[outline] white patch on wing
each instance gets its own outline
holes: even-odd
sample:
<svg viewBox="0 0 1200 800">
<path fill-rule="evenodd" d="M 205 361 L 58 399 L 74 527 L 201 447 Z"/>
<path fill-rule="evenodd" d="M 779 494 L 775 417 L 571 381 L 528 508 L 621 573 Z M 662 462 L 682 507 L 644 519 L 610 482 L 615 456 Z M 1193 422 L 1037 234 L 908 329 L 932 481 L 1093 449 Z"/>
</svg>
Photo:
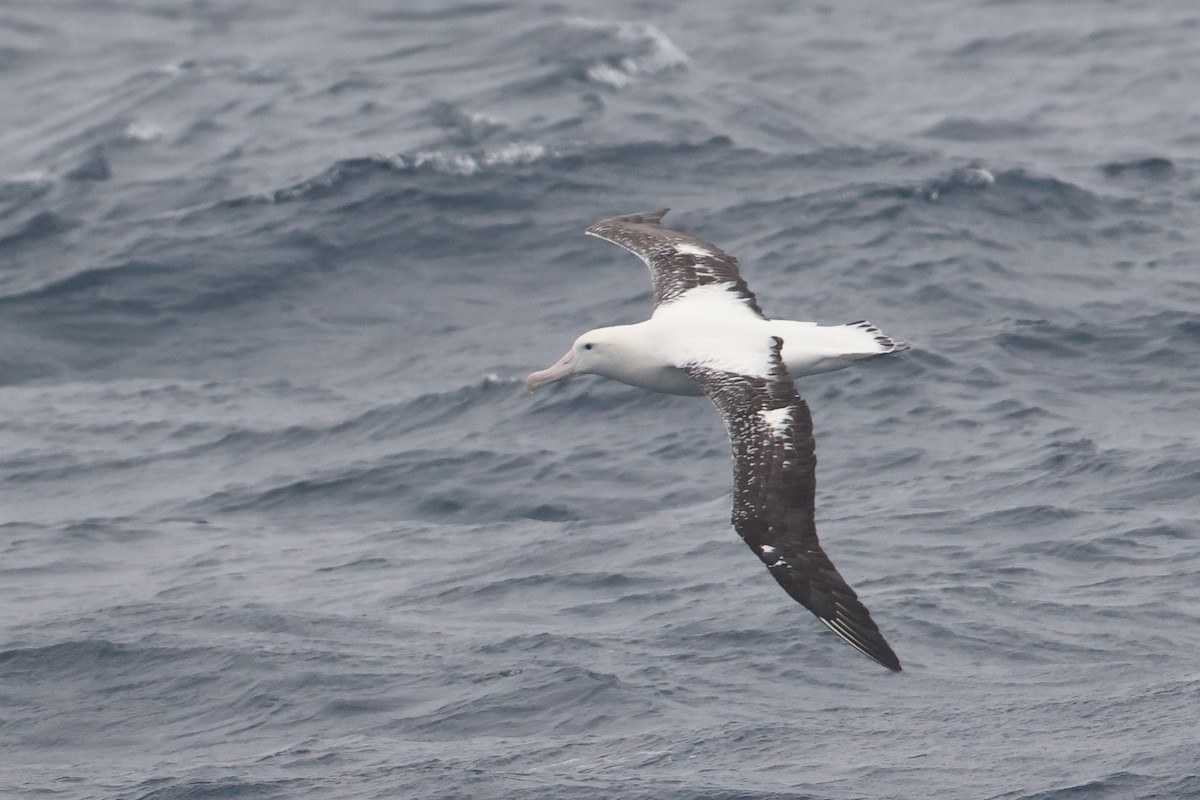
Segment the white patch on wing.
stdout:
<svg viewBox="0 0 1200 800">
<path fill-rule="evenodd" d="M 712 257 L 714 254 L 710 250 L 693 244 L 684 242 L 675 245 L 676 252 L 697 257 Z"/>
<path fill-rule="evenodd" d="M 776 552 L 776 548 L 770 545 L 761 545 L 760 549 L 763 553 L 768 555 L 772 554 Z"/>
<path fill-rule="evenodd" d="M 791 422 L 791 408 L 785 407 L 774 409 L 763 409 L 758 412 L 759 416 L 770 426 L 775 436 L 780 437 L 785 435 Z"/>
</svg>

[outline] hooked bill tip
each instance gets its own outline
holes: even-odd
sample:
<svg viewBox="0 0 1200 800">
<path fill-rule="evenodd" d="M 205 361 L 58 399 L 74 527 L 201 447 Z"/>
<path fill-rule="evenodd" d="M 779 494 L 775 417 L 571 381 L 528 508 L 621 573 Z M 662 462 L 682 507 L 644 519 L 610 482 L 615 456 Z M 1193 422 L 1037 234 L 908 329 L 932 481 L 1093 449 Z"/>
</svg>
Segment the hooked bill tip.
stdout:
<svg viewBox="0 0 1200 800">
<path fill-rule="evenodd" d="M 568 350 L 566 354 L 550 367 L 544 370 L 532 373 L 527 377 L 524 383 L 525 388 L 531 392 L 541 385 L 555 382 L 572 376 L 575 362 L 575 356 L 573 350 Z"/>
</svg>

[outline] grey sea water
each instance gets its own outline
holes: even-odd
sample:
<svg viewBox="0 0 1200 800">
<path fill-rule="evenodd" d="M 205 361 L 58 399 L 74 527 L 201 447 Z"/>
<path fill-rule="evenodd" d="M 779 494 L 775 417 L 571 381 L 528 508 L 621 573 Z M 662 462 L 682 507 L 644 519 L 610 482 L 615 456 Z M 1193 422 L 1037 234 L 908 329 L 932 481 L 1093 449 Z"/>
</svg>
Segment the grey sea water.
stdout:
<svg viewBox="0 0 1200 800">
<path fill-rule="evenodd" d="M 141 800 L 236 798 L 1200 798 L 1200 413 L 1200 10 L 1193 2 L 634 2 L 6 0 L 0 21 L 0 797 Z M 583 378 L 530 397 L 520 380 L 558 357 L 581 330 L 647 316 L 651 285 L 636 259 L 581 232 L 600 217 L 671 205 L 670 222 L 737 255 L 767 314 L 834 323 L 866 318 L 914 345 L 911 354 L 801 381 L 818 433 L 818 530 L 906 666 L 895 676 L 853 652 L 780 591 L 730 528 L 728 442 L 711 404 Z"/>
</svg>

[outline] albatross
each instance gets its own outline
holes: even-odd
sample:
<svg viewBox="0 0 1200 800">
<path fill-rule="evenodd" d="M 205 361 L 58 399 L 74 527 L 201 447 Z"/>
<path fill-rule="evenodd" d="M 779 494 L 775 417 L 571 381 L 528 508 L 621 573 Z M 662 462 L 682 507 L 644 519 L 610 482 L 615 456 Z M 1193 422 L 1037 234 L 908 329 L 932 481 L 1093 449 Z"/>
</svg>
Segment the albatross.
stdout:
<svg viewBox="0 0 1200 800">
<path fill-rule="evenodd" d="M 682 395 L 708 395 L 722 415 L 732 446 L 734 473 L 732 525 L 784 590 L 849 645 L 890 670 L 901 671 L 900 662 L 864 606 L 821 547 L 815 527 L 815 448 L 810 410 L 793 385 L 798 377 L 841 369 L 863 359 L 908 349 L 866 321 L 830 326 L 809 322 L 768 319 L 739 273 L 737 260 L 713 245 L 661 225 L 667 209 L 601 220 L 585 232 L 634 253 L 649 268 L 654 288 L 654 311 L 649 319 L 635 324 L 597 328 L 581 335 L 563 357 L 547 369 L 530 374 L 524 383 L 528 390 L 578 375 L 595 374 L 650 391 Z"/>
</svg>

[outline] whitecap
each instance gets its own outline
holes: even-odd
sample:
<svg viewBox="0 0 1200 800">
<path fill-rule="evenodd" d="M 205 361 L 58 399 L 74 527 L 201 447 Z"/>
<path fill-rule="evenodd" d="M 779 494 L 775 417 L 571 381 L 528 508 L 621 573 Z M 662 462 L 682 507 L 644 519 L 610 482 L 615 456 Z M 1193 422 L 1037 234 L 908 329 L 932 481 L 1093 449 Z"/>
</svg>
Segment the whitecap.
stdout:
<svg viewBox="0 0 1200 800">
<path fill-rule="evenodd" d="M 529 142 L 512 142 L 484 154 L 483 163 L 488 166 L 499 165 L 520 165 L 529 164 L 544 158 L 548 153 L 547 148 L 540 144 Z"/>
<path fill-rule="evenodd" d="M 438 171 L 465 176 L 473 175 L 480 170 L 480 162 L 473 156 L 466 153 L 448 153 L 444 151 L 429 151 L 427 152 L 420 152 L 411 158 L 410 166 L 417 168 L 428 166 Z"/>
<path fill-rule="evenodd" d="M 543 145 L 531 142 L 512 142 L 493 149 L 473 153 L 436 150 L 419 152 L 411 156 L 399 154 L 385 158 L 389 163 L 399 168 L 414 169 L 427 167 L 437 171 L 460 176 L 471 176 L 489 167 L 526 165 L 540 160 L 550 154 L 548 149 Z"/>
<path fill-rule="evenodd" d="M 141 142 L 153 142 L 163 137 L 163 131 L 161 127 L 151 121 L 138 119 L 130 122 L 124 131 L 124 137 L 132 141 Z"/>
<path fill-rule="evenodd" d="M 614 60 L 596 61 L 585 70 L 586 77 L 593 82 L 619 89 L 631 84 L 637 77 L 657 74 L 672 70 L 685 68 L 690 62 L 688 55 L 660 30 L 649 23 L 635 22 L 615 22 L 576 17 L 566 19 L 567 24 L 580 29 L 604 31 L 611 34 L 620 42 L 634 45 L 634 51 Z"/>
<path fill-rule="evenodd" d="M 53 177 L 47 170 L 36 169 L 12 175 L 7 178 L 6 182 L 12 184 L 18 184 L 38 186 L 45 186 L 54 183 Z"/>
<path fill-rule="evenodd" d="M 586 71 L 587 78 L 595 83 L 599 83 L 619 89 L 628 85 L 635 80 L 632 72 L 618 68 L 603 62 L 599 62 L 589 67 Z"/>
</svg>

